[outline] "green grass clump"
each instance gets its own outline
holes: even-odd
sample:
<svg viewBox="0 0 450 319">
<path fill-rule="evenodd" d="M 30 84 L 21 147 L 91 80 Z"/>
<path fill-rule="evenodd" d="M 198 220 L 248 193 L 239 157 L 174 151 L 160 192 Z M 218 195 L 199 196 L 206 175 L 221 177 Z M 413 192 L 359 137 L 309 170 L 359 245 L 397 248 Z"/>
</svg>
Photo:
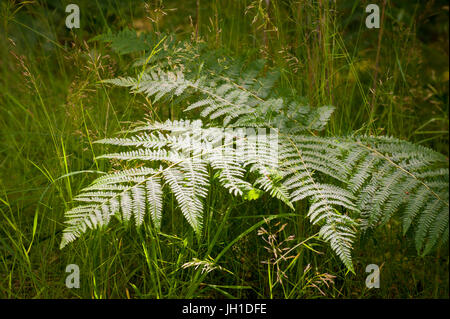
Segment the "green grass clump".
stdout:
<svg viewBox="0 0 450 319">
<path fill-rule="evenodd" d="M 0 298 L 193 298 L 448 298 L 448 244 L 424 257 L 416 257 L 414 243 L 405 243 L 398 221 L 393 220 L 360 240 L 353 253 L 355 274 L 350 274 L 317 235 L 318 229 L 310 224 L 303 214 L 297 214 L 265 195 L 251 201 L 238 200 L 213 183 L 205 201 L 203 239 L 199 241 L 179 212 L 174 196 L 164 197 L 163 232 L 157 233 L 149 222 L 137 229 L 118 222 L 100 231 L 91 231 L 63 250 L 59 250 L 65 211 L 73 207 L 73 197 L 103 171 L 122 169 L 126 163 L 92 160 L 107 150 L 93 142 L 129 128 L 129 124 L 148 116 L 155 120 L 183 118 L 183 111 L 171 105 L 162 108 L 143 96 L 131 96 L 125 90 L 111 89 L 102 80 L 122 76 L 141 54 L 119 55 L 108 44 L 89 40 L 98 35 L 128 28 L 142 33 L 174 33 L 181 42 L 200 43 L 213 50 L 223 50 L 244 58 L 244 64 L 262 57 L 281 74 L 279 90 L 305 97 L 309 106 L 334 105 L 336 109 L 325 134 L 344 135 L 353 132 L 376 135 L 391 135 L 429 147 L 448 156 L 448 4 L 443 1 L 430 2 L 386 1 L 381 30 L 365 29 L 365 2 L 289 1 L 242 1 L 153 1 L 148 3 L 129 1 L 80 1 L 81 29 L 69 31 L 64 24 L 66 3 L 57 1 L 18 3 L 8 0 L 0 3 L 0 243 Z M 381 266 L 381 288 L 368 290 L 365 286 L 365 266 L 373 263 Z M 80 266 L 81 281 L 79 289 L 67 289 L 65 267 L 72 263 Z M 281 260 L 280 252 L 287 252 Z"/>
</svg>

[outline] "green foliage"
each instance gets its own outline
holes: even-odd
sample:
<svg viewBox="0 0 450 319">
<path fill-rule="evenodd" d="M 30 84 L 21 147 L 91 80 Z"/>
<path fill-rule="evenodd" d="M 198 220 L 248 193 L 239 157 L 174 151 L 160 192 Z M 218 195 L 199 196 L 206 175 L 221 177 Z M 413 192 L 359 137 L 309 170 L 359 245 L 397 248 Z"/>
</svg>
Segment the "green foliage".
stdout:
<svg viewBox="0 0 450 319">
<path fill-rule="evenodd" d="M 91 39 L 90 41 L 98 41 L 107 42 L 111 43 L 111 48 L 116 52 L 121 55 L 143 51 L 148 49 L 150 43 L 154 42 L 154 37 L 147 33 L 139 37 L 136 32 L 128 29 L 125 29 L 117 33 L 107 32 L 109 33 L 99 35 Z"/>
<path fill-rule="evenodd" d="M 163 213 L 162 197 L 165 187 L 174 194 L 181 212 L 197 234 L 201 237 L 203 204 L 209 188 L 211 172 L 231 194 L 253 201 L 264 191 L 294 210 L 296 202 L 308 200 L 307 216 L 311 223 L 319 226 L 321 236 L 332 248 L 349 270 L 353 271 L 351 252 L 358 230 L 365 230 L 385 223 L 397 213 L 402 221 L 405 234 L 414 224 L 414 235 L 417 251 L 425 255 L 438 245 L 448 240 L 449 220 L 448 161 L 444 156 L 426 148 L 393 138 L 358 135 L 338 137 L 326 137 L 318 135 L 325 127 L 333 111 L 332 106 L 309 107 L 303 99 L 276 89 L 279 73 L 272 70 L 260 59 L 246 68 L 237 60 L 216 56 L 199 48 L 195 63 L 184 50 L 191 50 L 184 45 L 162 43 L 163 52 L 178 52 L 177 60 L 153 59 L 159 40 L 153 39 L 153 50 L 144 36 L 137 37 L 130 31 L 123 31 L 116 36 L 109 34 L 98 39 L 111 42 L 114 49 L 121 54 L 142 50 L 153 52 L 138 63 L 142 70 L 135 76 L 116 78 L 104 82 L 129 88 L 131 92 L 143 94 L 155 104 L 173 103 L 188 112 L 189 120 L 148 121 L 126 132 L 126 137 L 104 139 L 96 142 L 129 149 L 99 156 L 101 158 L 131 161 L 140 167 L 112 173 L 99 178 L 81 192 L 75 199 L 84 203 L 65 213 L 68 227 L 64 231 L 61 247 L 76 239 L 87 229 L 106 225 L 114 215 L 127 222 L 133 217 L 137 226 L 143 223 L 145 213 L 149 214 L 154 225 L 159 229 Z M 240 156 L 236 147 L 242 137 L 239 130 L 223 130 L 244 127 L 272 129 L 276 134 L 277 159 L 273 157 L 273 141 L 254 139 L 253 143 L 245 143 L 245 157 Z"/>
</svg>

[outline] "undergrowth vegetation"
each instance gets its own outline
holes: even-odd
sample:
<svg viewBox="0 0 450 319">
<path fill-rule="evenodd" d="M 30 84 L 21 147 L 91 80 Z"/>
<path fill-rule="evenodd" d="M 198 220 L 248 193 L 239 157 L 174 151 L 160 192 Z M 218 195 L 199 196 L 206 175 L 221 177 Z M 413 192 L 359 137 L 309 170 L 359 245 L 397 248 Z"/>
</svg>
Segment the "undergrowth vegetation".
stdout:
<svg viewBox="0 0 450 319">
<path fill-rule="evenodd" d="M 64 27 L 64 2 L 29 3 L 2 2 L 0 105 L 1 109 L 0 198 L 0 294 L 5 297 L 160 298 L 285 298 L 448 297 L 448 246 L 449 208 L 448 181 L 448 5 L 440 2 L 410 4 L 399 2 L 382 4 L 382 29 L 365 29 L 365 1 L 352 4 L 300 1 L 211 1 L 89 2 L 81 3 L 82 27 L 71 31 Z M 68 263 L 80 266 L 81 283 L 79 289 L 69 289 L 64 285 Z M 380 265 L 381 281 L 379 290 L 365 287 L 366 265 Z"/>
</svg>

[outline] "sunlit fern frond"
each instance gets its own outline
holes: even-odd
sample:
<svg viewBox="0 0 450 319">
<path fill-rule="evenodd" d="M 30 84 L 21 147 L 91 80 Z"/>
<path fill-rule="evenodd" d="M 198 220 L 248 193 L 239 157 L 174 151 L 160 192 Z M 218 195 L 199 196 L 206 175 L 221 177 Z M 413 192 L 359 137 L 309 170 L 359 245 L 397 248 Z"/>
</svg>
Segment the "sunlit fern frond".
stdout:
<svg viewBox="0 0 450 319">
<path fill-rule="evenodd" d="M 423 255 L 428 253 L 437 245 L 448 241 L 449 217 L 449 179 L 448 158 L 427 148 L 394 138 L 384 137 L 370 137 L 362 136 L 353 141 L 349 142 L 348 153 L 345 158 L 350 166 L 350 187 L 357 197 L 357 203 L 361 210 L 364 223 L 363 229 L 372 228 L 385 223 L 397 212 L 399 212 L 405 235 L 414 223 L 415 242 L 417 251 Z"/>
<path fill-rule="evenodd" d="M 84 203 L 66 213 L 67 224 L 61 246 L 73 241 L 88 229 L 108 224 L 112 216 L 142 224 L 147 213 L 156 227 L 161 227 L 164 189 L 173 194 L 184 217 L 197 234 L 201 233 L 204 202 L 209 190 L 211 180 L 215 179 L 234 196 L 244 195 L 256 188 L 280 200 L 294 211 L 299 201 L 307 203 L 306 215 L 313 224 L 318 226 L 320 235 L 332 248 L 349 270 L 353 270 L 351 251 L 359 229 L 365 230 L 388 222 L 395 214 L 401 219 L 404 233 L 413 232 L 416 248 L 422 256 L 448 240 L 449 224 L 448 159 L 430 149 L 393 138 L 362 136 L 324 137 L 317 134 L 324 129 L 334 109 L 330 106 L 310 107 L 306 101 L 291 94 L 284 94 L 275 87 L 279 75 L 276 71 L 268 70 L 261 59 L 247 68 L 232 59 L 216 65 L 212 63 L 193 72 L 189 67 L 159 67 L 157 62 L 151 70 L 143 69 L 137 76 L 112 79 L 103 82 L 129 88 L 132 93 L 143 94 L 157 104 L 172 103 L 184 110 L 190 118 L 203 118 L 203 120 L 178 120 L 162 122 L 149 121 L 133 127 L 122 137 L 107 138 L 96 142 L 118 148 L 116 152 L 103 155 L 97 158 L 130 161 L 140 167 L 107 174 L 99 178 L 81 192 L 74 200 Z"/>
</svg>

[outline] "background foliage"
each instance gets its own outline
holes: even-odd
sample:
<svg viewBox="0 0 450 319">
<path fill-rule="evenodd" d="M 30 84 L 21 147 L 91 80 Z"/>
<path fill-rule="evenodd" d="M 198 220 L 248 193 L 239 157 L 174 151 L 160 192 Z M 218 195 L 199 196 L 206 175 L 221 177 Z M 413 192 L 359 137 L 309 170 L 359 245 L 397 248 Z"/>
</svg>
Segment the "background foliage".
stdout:
<svg viewBox="0 0 450 319">
<path fill-rule="evenodd" d="M 384 10 L 382 30 L 369 30 L 364 27 L 366 1 L 269 1 L 269 8 L 264 1 L 80 1 L 81 29 L 70 31 L 64 26 L 66 1 L 1 1 L 0 61 L 0 297 L 72 298 L 151 297 L 260 297 L 413 298 L 448 297 L 448 245 L 426 257 L 416 257 L 414 243 L 405 242 L 398 222 L 393 221 L 362 240 L 354 252 L 355 275 L 349 274 L 339 261 L 317 237 L 308 235 L 318 233 L 305 219 L 263 196 L 248 202 L 237 200 L 214 186 L 206 199 L 205 238 L 200 243 L 174 208 L 176 204 L 172 197 L 165 198 L 167 233 L 158 235 L 149 226 L 139 230 L 123 225 L 92 233 L 63 250 L 59 250 L 64 210 L 71 208 L 74 195 L 97 176 L 96 171 L 122 167 L 120 162 L 91 161 L 106 150 L 92 142 L 109 136 L 148 114 L 155 118 L 180 119 L 183 111 L 171 106 L 156 109 L 145 97 L 131 96 L 125 90 L 111 89 L 99 80 L 116 77 L 129 70 L 138 55 L 119 55 L 107 44 L 88 40 L 100 34 L 130 28 L 139 32 L 175 33 L 180 41 L 204 43 L 208 48 L 219 49 L 249 61 L 264 57 L 281 72 L 280 89 L 298 92 L 311 106 L 334 105 L 336 109 L 327 128 L 328 135 L 342 135 L 355 131 L 377 135 L 391 135 L 427 146 L 448 156 L 448 4 L 443 1 L 387 1 L 378 3 Z M 381 265 L 381 288 L 369 290 L 365 287 L 365 266 L 372 263 Z M 71 262 L 81 267 L 81 289 L 65 288 L 65 268 Z M 278 260 L 281 252 L 289 252 L 286 259 Z M 86 171 L 82 174 L 69 174 L 75 171 Z"/>
</svg>

